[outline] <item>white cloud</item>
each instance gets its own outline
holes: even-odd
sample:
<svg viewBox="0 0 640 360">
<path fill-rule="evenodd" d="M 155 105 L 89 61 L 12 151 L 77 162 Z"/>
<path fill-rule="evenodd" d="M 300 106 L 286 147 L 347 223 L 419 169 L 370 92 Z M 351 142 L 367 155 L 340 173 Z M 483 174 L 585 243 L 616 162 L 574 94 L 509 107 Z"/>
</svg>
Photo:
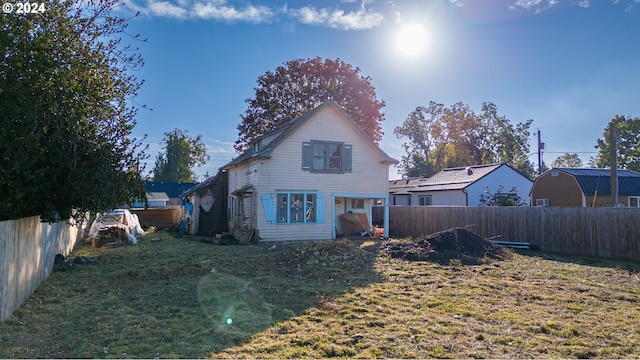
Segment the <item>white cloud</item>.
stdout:
<svg viewBox="0 0 640 360">
<path fill-rule="evenodd" d="M 289 10 L 290 14 L 297 18 L 303 23 L 309 25 L 327 26 L 335 29 L 354 30 L 361 30 L 373 28 L 380 25 L 384 18 L 383 14 L 378 12 L 373 11 L 362 8 L 357 11 L 346 12 L 339 9 L 331 10 L 324 8 L 320 9 L 316 9 L 312 7 L 304 7 L 299 9 Z"/>
<path fill-rule="evenodd" d="M 199 2 L 194 5 L 193 9 L 195 18 L 210 19 L 225 21 L 246 21 L 255 23 L 268 22 L 274 15 L 273 11 L 267 7 L 259 6 L 248 6 L 242 9 L 237 9 L 232 6 L 227 6 L 220 2 L 215 2 L 203 3 Z"/>
<path fill-rule="evenodd" d="M 183 19 L 209 19 L 221 21 L 236 22 L 243 21 L 257 23 L 269 21 L 274 15 L 274 11 L 267 7 L 250 5 L 243 8 L 239 8 L 232 5 L 228 5 L 226 0 L 212 0 L 195 2 L 192 0 L 166 0 L 162 1 L 152 0 L 147 0 L 143 3 L 135 0 L 125 0 L 124 4 L 128 8 L 148 16 L 153 16 Z"/>
<path fill-rule="evenodd" d="M 583 0 L 581 1 L 580 1 L 578 5 L 581 7 L 586 8 L 588 8 L 590 5 L 590 1 L 588 0 Z"/>
<path fill-rule="evenodd" d="M 292 17 L 305 25 L 324 26 L 336 29 L 351 30 L 364 30 L 376 27 L 382 23 L 384 16 L 381 12 L 374 11 L 366 8 L 366 1 L 360 1 L 360 6 L 357 10 L 349 11 L 337 7 L 333 9 L 325 8 L 317 8 L 310 6 L 294 9 L 289 8 L 286 4 L 279 9 L 261 5 L 247 5 L 241 7 L 233 4 L 231 0 L 124 0 L 125 5 L 129 10 L 138 11 L 144 15 L 182 19 L 203 19 L 226 22 L 243 22 L 260 23 L 278 21 L 277 17 L 283 15 Z M 339 0 L 340 4 L 348 4 L 358 2 L 358 0 Z"/>
<path fill-rule="evenodd" d="M 541 13 L 546 10 L 551 8 L 559 3 L 559 0 L 517 0 L 513 6 L 509 7 L 513 9 L 516 8 L 522 8 L 528 10 L 533 10 L 537 14 Z"/>
<path fill-rule="evenodd" d="M 181 7 L 168 2 L 169 1 L 149 1 L 147 8 L 152 15 L 168 17 L 183 18 L 187 17 L 187 10 Z"/>
</svg>

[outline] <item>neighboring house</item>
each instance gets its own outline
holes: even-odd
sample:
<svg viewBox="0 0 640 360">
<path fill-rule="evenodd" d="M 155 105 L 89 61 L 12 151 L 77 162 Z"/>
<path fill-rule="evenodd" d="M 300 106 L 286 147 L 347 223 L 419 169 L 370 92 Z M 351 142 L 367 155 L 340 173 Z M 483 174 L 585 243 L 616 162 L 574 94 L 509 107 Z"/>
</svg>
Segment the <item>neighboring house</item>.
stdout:
<svg viewBox="0 0 640 360">
<path fill-rule="evenodd" d="M 496 205 L 501 206 L 518 205 L 515 200 L 519 197 L 522 202 L 529 205 L 529 195 L 533 182 L 507 164 L 489 164 L 445 169 L 428 178 L 423 179 L 410 188 L 405 189 L 402 191 L 410 193 L 409 204 L 423 206 L 481 206 L 481 197 L 488 192 L 494 199 Z"/>
<path fill-rule="evenodd" d="M 390 205 L 416 205 L 412 201 L 412 197 L 411 190 L 426 180 L 426 178 L 409 178 L 407 179 L 401 179 L 389 180 L 388 189 L 389 187 L 389 197 Z"/>
<path fill-rule="evenodd" d="M 378 147 L 366 135 L 332 99 L 313 110 L 290 121 L 263 135 L 250 144 L 249 149 L 220 169 L 228 173 L 228 189 L 229 229 L 240 241 L 257 241 L 316 240 L 335 239 L 341 234 L 350 235 L 340 215 L 351 213 L 356 214 L 360 220 L 365 219 L 371 227 L 372 206 L 377 203 L 384 202 L 384 224 L 388 224 L 388 182 L 389 166 L 398 162 Z M 388 226 L 384 226 L 384 235 L 388 236 Z"/>
<path fill-rule="evenodd" d="M 166 207 L 170 199 L 168 195 L 164 192 L 147 192 L 147 201 L 148 207 Z M 144 204 L 140 203 L 142 207 Z"/>
<path fill-rule="evenodd" d="M 611 169 L 586 168 L 553 168 L 537 177 L 531 191 L 532 204 L 539 206 L 577 207 L 609 207 L 613 206 L 611 186 Z M 625 207 L 640 207 L 640 173 L 629 170 L 617 170 L 618 183 L 618 203 Z"/>
<path fill-rule="evenodd" d="M 145 208 L 145 202 L 136 202 L 131 205 L 131 211 L 139 217 L 140 224 L 146 228 L 152 226 L 160 229 L 171 228 L 175 227 L 179 222 L 181 213 L 179 208 L 180 200 L 186 191 L 194 187 L 196 183 L 157 182 L 147 181 L 145 184 L 148 208 Z"/>
<path fill-rule="evenodd" d="M 148 193 L 162 192 L 166 194 L 168 198 L 166 206 L 176 206 L 180 205 L 180 199 L 185 192 L 196 186 L 196 183 L 188 182 L 158 182 L 146 181 L 145 186 Z"/>
<path fill-rule="evenodd" d="M 149 207 L 155 207 L 176 206 L 180 205 L 180 199 L 186 191 L 196 186 L 196 183 L 184 182 L 186 183 L 178 182 L 159 182 L 145 181 L 145 188 L 147 192 L 147 201 Z M 139 201 L 131 205 L 132 208 L 144 208 L 145 204 Z"/>
</svg>

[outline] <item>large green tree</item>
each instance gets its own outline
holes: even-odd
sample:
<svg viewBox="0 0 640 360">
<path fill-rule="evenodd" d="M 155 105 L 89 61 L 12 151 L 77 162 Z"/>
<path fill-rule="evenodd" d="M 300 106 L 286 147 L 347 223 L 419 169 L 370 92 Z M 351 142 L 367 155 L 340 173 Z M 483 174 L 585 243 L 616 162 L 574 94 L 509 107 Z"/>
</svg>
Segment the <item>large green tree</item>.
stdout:
<svg viewBox="0 0 640 360">
<path fill-rule="evenodd" d="M 382 138 L 381 122 L 385 119 L 381 110 L 385 104 L 378 99 L 370 78 L 360 74 L 360 69 L 338 59 L 334 60 L 316 57 L 308 60 L 298 59 L 289 61 L 278 67 L 273 71 L 268 71 L 258 78 L 254 97 L 245 101 L 250 105 L 241 117 L 242 121 L 238 126 L 238 137 L 234 146 L 237 152 L 243 152 L 252 140 L 282 124 L 318 106 L 329 99 L 335 100 L 344 110 L 364 131 L 377 144 Z"/>
<path fill-rule="evenodd" d="M 419 106 L 411 113 L 402 125 L 395 128 L 394 132 L 397 137 L 408 139 L 402 146 L 406 153 L 400 162 L 400 171 L 405 177 L 430 176 L 445 168 L 480 164 L 499 163 L 507 163 L 527 176 L 533 176 L 533 166 L 528 160 L 527 154 L 529 150 L 528 139 L 532 120 L 514 125 L 505 117 L 498 114 L 496 105 L 484 102 L 480 114 L 476 114 L 465 104 L 457 103 L 449 107 L 432 101 L 428 106 Z"/>
<path fill-rule="evenodd" d="M 595 165 L 600 168 L 609 168 L 611 165 L 610 158 L 611 150 L 610 128 L 615 125 L 617 136 L 617 167 L 640 172 L 640 118 L 636 117 L 616 115 L 608 124 L 603 133 L 603 139 L 597 139 L 597 143 L 595 147 L 599 151 L 595 161 Z"/>
<path fill-rule="evenodd" d="M 145 158 L 142 141 L 131 137 L 137 108 L 130 105 L 141 84 L 129 71 L 142 66 L 142 59 L 134 48 L 122 44 L 120 35 L 124 34 L 127 25 L 126 20 L 113 15 L 112 10 L 117 4 L 115 0 L 95 0 L 91 2 L 68 0 L 45 1 L 45 10 L 38 14 L 3 14 L 0 18 L 0 191 L 1 197 L 0 220 L 39 215 L 46 221 L 82 217 L 84 210 L 102 211 L 144 198 L 145 193 L 140 168 Z"/>
<path fill-rule="evenodd" d="M 486 102 L 482 104 L 481 112 L 481 125 L 486 133 L 484 140 L 483 149 L 484 156 L 483 163 L 504 163 L 508 164 L 517 170 L 522 174 L 532 179 L 535 177 L 535 171 L 533 165 L 529 160 L 528 156 L 530 152 L 529 138 L 531 134 L 530 130 L 533 120 L 529 119 L 523 122 L 512 124 L 510 120 L 503 115 L 499 115 L 496 104 Z"/>
<path fill-rule="evenodd" d="M 556 168 L 583 168 L 583 162 L 577 154 L 572 154 L 566 153 L 563 155 L 558 157 L 551 163 L 551 167 Z"/>
<path fill-rule="evenodd" d="M 173 131 L 165 133 L 164 144 L 164 151 L 157 155 L 154 170 L 153 180 L 167 182 L 193 182 L 196 176 L 193 170 L 194 167 L 204 165 L 209 159 L 205 145 L 202 141 L 202 136 L 190 137 L 187 130 L 174 129 Z"/>
</svg>

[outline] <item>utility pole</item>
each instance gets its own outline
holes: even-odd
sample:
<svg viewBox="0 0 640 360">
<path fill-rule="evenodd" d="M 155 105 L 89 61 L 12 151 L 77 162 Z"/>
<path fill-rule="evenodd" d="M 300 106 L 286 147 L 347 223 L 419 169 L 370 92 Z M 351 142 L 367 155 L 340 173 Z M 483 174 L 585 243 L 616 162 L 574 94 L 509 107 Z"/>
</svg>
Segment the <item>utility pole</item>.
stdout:
<svg viewBox="0 0 640 360">
<path fill-rule="evenodd" d="M 615 121 L 611 122 L 609 132 L 611 149 L 610 153 L 611 175 L 611 191 L 612 201 L 613 207 L 618 207 L 618 188 L 617 165 L 617 127 Z"/>
<path fill-rule="evenodd" d="M 542 172 L 542 151 L 544 148 L 544 143 L 541 142 L 541 133 L 539 129 L 537 130 L 538 144 L 538 174 L 539 176 Z"/>
</svg>

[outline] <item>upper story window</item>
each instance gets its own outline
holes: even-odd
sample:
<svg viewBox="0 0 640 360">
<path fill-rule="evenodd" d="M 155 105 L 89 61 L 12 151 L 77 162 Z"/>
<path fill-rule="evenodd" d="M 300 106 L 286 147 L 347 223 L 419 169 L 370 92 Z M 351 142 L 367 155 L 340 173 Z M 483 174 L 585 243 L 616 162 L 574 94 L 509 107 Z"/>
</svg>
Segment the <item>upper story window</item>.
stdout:
<svg viewBox="0 0 640 360">
<path fill-rule="evenodd" d="M 302 169 L 313 172 L 343 173 L 351 171 L 352 145 L 337 142 L 323 141 L 302 142 Z"/>
</svg>

